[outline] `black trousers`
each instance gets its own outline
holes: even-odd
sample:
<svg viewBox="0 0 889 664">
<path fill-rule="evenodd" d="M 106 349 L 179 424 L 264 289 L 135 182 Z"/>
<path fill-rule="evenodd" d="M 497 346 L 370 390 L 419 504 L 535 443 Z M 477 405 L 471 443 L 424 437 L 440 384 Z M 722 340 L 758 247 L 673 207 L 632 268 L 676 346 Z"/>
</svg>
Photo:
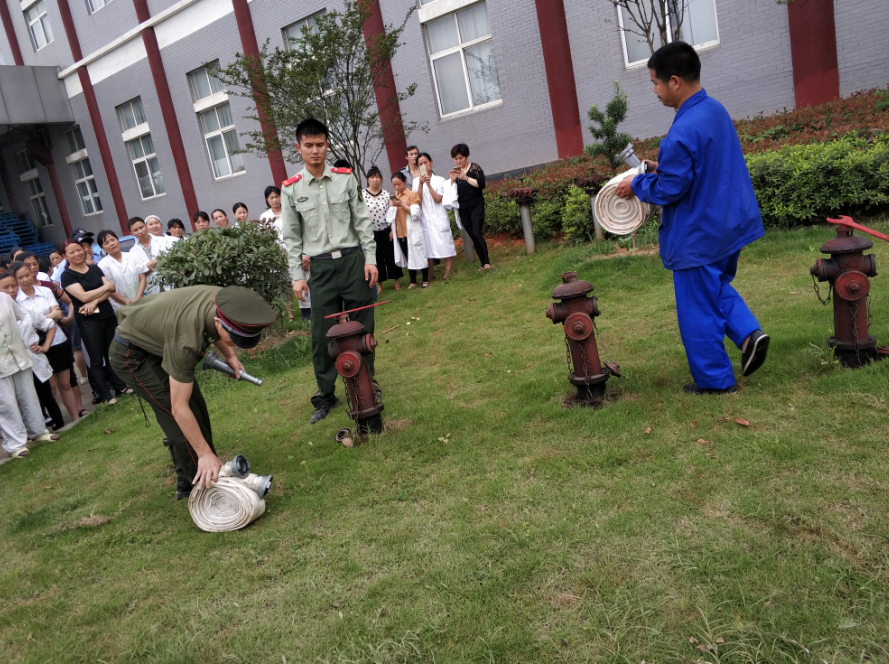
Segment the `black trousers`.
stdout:
<svg viewBox="0 0 889 664">
<path fill-rule="evenodd" d="M 409 273 L 410 283 L 415 284 L 418 271 L 422 273 L 422 282 L 428 282 L 428 264 L 427 267 L 420 270 L 408 270 Z M 408 258 L 408 250 L 407 237 L 403 238 L 398 238 L 399 245 L 405 258 Z"/>
<path fill-rule="evenodd" d="M 197 456 L 194 450 L 189 444 L 172 414 L 171 394 L 169 376 L 161 365 L 162 359 L 134 346 L 126 347 L 114 340 L 110 353 L 111 363 L 114 370 L 137 394 L 148 402 L 155 414 L 157 421 L 169 442 L 170 451 L 177 475 L 191 482 L 197 473 Z M 210 449 L 215 453 L 209 415 L 206 404 L 197 382 L 195 381 L 189 403 L 190 408 Z"/>
<path fill-rule="evenodd" d="M 387 229 L 382 231 L 373 231 L 376 245 L 376 259 L 379 276 L 378 281 L 382 283 L 390 279 L 398 279 L 403 276 L 403 272 L 401 268 L 395 264 L 394 251 L 394 244 L 390 237 L 391 230 Z"/>
<path fill-rule="evenodd" d="M 81 318 L 78 322 L 81 335 L 82 345 L 86 348 L 90 361 L 88 368 L 89 379 L 98 396 L 104 400 L 113 399 L 115 391 L 120 392 L 124 390 L 126 386 L 114 372 L 109 359 L 109 350 L 114 338 L 114 332 L 117 326 L 117 319 L 115 315 L 104 319 L 93 319 Z"/>
<path fill-rule="evenodd" d="M 35 376 L 33 376 L 33 381 L 38 398 L 41 405 L 52 420 L 52 425 L 55 430 L 62 428 L 65 424 L 61 410 L 53 395 L 49 379 L 44 384 Z"/>
<path fill-rule="evenodd" d="M 471 239 L 482 266 L 490 263 L 487 245 L 482 232 L 485 219 L 485 210 L 484 205 L 477 205 L 469 208 L 460 208 L 459 213 L 462 225 L 466 230 Z"/>
</svg>

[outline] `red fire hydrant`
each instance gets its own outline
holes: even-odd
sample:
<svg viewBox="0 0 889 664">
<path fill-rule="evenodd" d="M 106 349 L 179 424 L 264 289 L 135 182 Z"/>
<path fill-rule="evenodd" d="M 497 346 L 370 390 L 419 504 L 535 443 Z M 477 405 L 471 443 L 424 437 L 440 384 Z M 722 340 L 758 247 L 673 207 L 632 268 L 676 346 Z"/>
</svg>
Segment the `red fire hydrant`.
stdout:
<svg viewBox="0 0 889 664">
<path fill-rule="evenodd" d="M 380 415 L 384 408 L 380 394 L 372 379 L 365 355 L 375 353 L 377 341 L 360 322 L 350 320 L 348 315 L 352 310 L 329 316 L 337 318 L 337 323 L 327 332 L 329 356 L 334 359 L 337 371 L 345 380 L 351 411 L 347 414 L 357 423 L 359 434 L 380 433 L 383 429 L 382 419 Z"/>
<path fill-rule="evenodd" d="M 874 242 L 866 238 L 852 235 L 854 228 L 889 242 L 889 236 L 857 224 L 850 217 L 844 216 L 837 219 L 827 219 L 829 223 L 837 224 L 837 236 L 824 244 L 819 251 L 832 256 L 828 259 L 818 259 L 810 270 L 818 299 L 825 305 L 831 300 L 830 290 L 826 299 L 822 299 L 816 282 L 828 281 L 833 293 L 835 335 L 828 338 L 828 344 L 843 365 L 854 368 L 883 357 L 888 350 L 877 347 L 877 339 L 869 334 L 870 314 L 869 298 L 870 282 L 868 278 L 877 275 L 875 258 L 874 254 L 864 255 L 863 251 L 872 247 Z"/>
<path fill-rule="evenodd" d="M 578 402 L 582 405 L 597 407 L 601 405 L 606 389 L 606 382 L 611 374 L 620 378 L 619 365 L 600 361 L 594 330 L 594 317 L 600 314 L 595 296 L 586 296 L 595 289 L 589 282 L 577 279 L 577 272 L 568 272 L 561 275 L 563 283 L 555 288 L 551 298 L 562 301 L 551 304 L 545 315 L 556 324 L 562 322 L 565 330 L 566 342 L 573 367 L 569 366 L 569 380 L 577 389 Z"/>
</svg>

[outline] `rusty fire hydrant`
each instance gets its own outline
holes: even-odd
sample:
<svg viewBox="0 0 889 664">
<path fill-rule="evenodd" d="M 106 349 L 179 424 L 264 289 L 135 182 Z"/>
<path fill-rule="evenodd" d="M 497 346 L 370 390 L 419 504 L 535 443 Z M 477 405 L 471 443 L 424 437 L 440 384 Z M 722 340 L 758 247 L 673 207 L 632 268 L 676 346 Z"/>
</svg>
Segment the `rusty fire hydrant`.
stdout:
<svg viewBox="0 0 889 664">
<path fill-rule="evenodd" d="M 855 368 L 882 357 L 889 351 L 877 347 L 877 339 L 869 334 L 870 314 L 869 298 L 870 282 L 868 278 L 877 275 L 875 258 L 874 254 L 864 255 L 863 251 L 872 247 L 874 243 L 867 238 L 852 235 L 854 228 L 889 242 L 887 236 L 855 223 L 850 217 L 844 216 L 837 219 L 827 219 L 829 223 L 837 224 L 837 237 L 827 241 L 819 251 L 832 256 L 828 259 L 818 259 L 810 271 L 818 299 L 825 305 L 831 300 L 830 290 L 826 299 L 822 299 L 816 282 L 828 281 L 833 293 L 835 335 L 828 338 L 828 343 L 844 366 Z"/>
<path fill-rule="evenodd" d="M 551 298 L 562 301 L 551 304 L 545 315 L 555 324 L 563 322 L 566 340 L 573 368 L 569 365 L 569 380 L 577 389 L 578 402 L 583 405 L 600 407 L 606 390 L 606 382 L 611 374 L 620 378 L 619 365 L 600 361 L 594 330 L 594 318 L 600 314 L 595 296 L 586 296 L 595 289 L 589 282 L 577 279 L 577 272 L 568 272 L 561 275 L 563 283 L 555 288 Z"/>
<path fill-rule="evenodd" d="M 347 413 L 357 423 L 359 434 L 380 433 L 383 429 L 382 419 L 380 415 L 384 408 L 380 394 L 373 381 L 364 355 L 376 353 L 377 341 L 360 322 L 350 320 L 347 311 L 336 315 L 337 323 L 327 332 L 329 356 L 335 361 L 336 370 L 345 380 L 351 410 Z"/>
</svg>

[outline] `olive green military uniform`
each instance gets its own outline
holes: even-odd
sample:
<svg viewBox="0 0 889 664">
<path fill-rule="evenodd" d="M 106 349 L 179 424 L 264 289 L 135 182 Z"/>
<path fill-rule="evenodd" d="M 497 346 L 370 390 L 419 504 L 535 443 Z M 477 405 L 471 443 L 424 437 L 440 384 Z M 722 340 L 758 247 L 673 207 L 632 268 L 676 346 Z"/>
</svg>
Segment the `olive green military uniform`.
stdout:
<svg viewBox="0 0 889 664">
<path fill-rule="evenodd" d="M 325 167 L 324 175 L 317 179 L 305 169 L 281 185 L 283 235 L 294 280 L 303 279 L 302 254 L 311 257 L 312 338 L 313 364 L 319 391 L 311 398 L 315 408 L 334 399 L 337 374 L 334 363 L 328 354 L 326 334 L 336 321 L 324 316 L 372 304 L 374 294 L 364 276 L 364 265 L 376 265 L 376 250 L 370 215 L 358 191 L 357 181 L 349 169 Z M 362 323 L 371 334 L 374 330 L 373 308 L 349 315 L 351 319 Z M 369 368 L 373 373 L 373 354 L 368 354 L 367 359 Z"/>
<path fill-rule="evenodd" d="M 256 325 L 258 330 L 274 321 L 274 313 L 256 293 L 241 287 L 222 287 L 205 285 L 180 288 L 143 298 L 116 311 L 119 322 L 109 355 L 113 369 L 128 386 L 149 403 L 167 439 L 177 475 L 191 482 L 197 472 L 197 456 L 173 417 L 171 399 L 170 378 L 193 385 L 189 406 L 210 449 L 215 453 L 208 409 L 195 378 L 195 369 L 210 344 L 219 339 L 214 320 L 216 316 L 233 325 Z"/>
</svg>

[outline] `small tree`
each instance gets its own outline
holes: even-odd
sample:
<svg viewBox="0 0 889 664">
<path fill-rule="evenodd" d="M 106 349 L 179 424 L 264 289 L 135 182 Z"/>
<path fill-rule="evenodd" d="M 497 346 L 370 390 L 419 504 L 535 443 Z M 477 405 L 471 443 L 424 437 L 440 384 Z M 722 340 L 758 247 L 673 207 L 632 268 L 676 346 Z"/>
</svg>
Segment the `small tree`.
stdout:
<svg viewBox="0 0 889 664">
<path fill-rule="evenodd" d="M 681 38 L 681 30 L 690 0 L 604 0 L 620 10 L 623 17 L 623 24 L 620 29 L 624 32 L 642 37 L 647 43 L 652 54 L 661 46 Z"/>
<path fill-rule="evenodd" d="M 591 106 L 588 113 L 589 119 L 598 126 L 591 124 L 589 128 L 593 136 L 601 142 L 585 146 L 585 152 L 593 157 L 602 155 L 608 158 L 613 167 L 619 167 L 622 162 L 615 156 L 625 148 L 628 143 L 632 143 L 632 137 L 626 133 L 621 133 L 617 131 L 618 126 L 626 117 L 628 109 L 628 101 L 626 93 L 620 88 L 619 81 L 614 82 L 615 95 L 606 105 L 604 114 L 595 104 Z"/>
<path fill-rule="evenodd" d="M 214 228 L 194 234 L 187 239 L 174 243 L 170 250 L 159 258 L 156 270 L 163 283 L 179 288 L 193 285 L 244 286 L 255 291 L 280 312 L 284 310 L 285 296 L 290 293 L 291 284 L 287 256 L 278 244 L 277 230 L 269 222 L 250 222 L 225 229 Z"/>
<path fill-rule="evenodd" d="M 403 130 L 405 135 L 426 126 L 397 117 L 394 127 L 384 126 L 381 117 L 391 107 L 413 95 L 417 84 L 411 84 L 401 91 L 389 89 L 387 103 L 379 108 L 375 91 L 383 84 L 389 63 L 400 45 L 400 37 L 414 8 L 410 8 L 399 26 L 385 26 L 382 34 L 366 45 L 362 28 L 371 14 L 368 0 L 345 0 L 343 11 L 331 10 L 317 17 L 312 27 L 303 26 L 300 37 L 291 39 L 290 47 L 271 50 L 267 40 L 258 56 L 236 55 L 233 63 L 214 72 L 231 93 L 251 99 L 259 110 L 274 123 L 278 135 L 269 135 L 260 130 L 244 133 L 249 140 L 243 151 L 262 155 L 280 149 L 288 161 L 299 163 L 302 159 L 295 148 L 297 124 L 310 117 L 325 121 L 330 131 L 330 153 L 333 159 L 345 159 L 353 165 L 359 178 L 363 178 L 363 170 L 378 157 L 384 147 L 384 136 L 389 129 Z M 247 117 L 258 121 L 257 114 Z"/>
</svg>

